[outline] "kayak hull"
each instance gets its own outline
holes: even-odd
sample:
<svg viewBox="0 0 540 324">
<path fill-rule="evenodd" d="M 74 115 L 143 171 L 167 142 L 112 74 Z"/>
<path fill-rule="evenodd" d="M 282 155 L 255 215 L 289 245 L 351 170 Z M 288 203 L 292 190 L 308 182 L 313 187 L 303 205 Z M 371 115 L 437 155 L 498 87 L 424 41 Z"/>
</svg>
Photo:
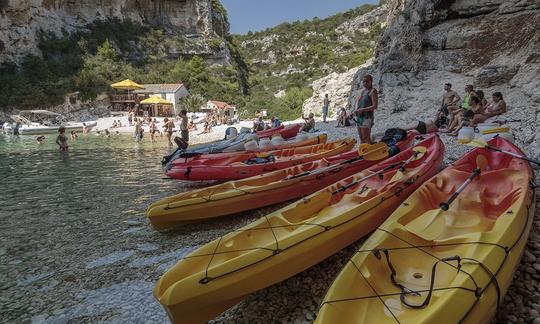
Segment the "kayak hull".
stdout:
<svg viewBox="0 0 540 324">
<path fill-rule="evenodd" d="M 156 202 L 148 207 L 147 216 L 155 229 L 161 230 L 184 224 L 195 222 L 254 209 L 298 198 L 308 195 L 365 169 L 382 160 L 364 160 L 356 161 L 322 173 L 300 176 L 306 172 L 313 172 L 325 167 L 336 165 L 359 156 L 358 151 L 352 151 L 325 159 L 307 163 L 297 166 L 260 175 L 242 180 L 234 181 L 172 196 Z M 416 133 L 410 132 L 406 139 L 398 143 L 398 147 L 401 151 L 411 146 L 415 139 Z"/>
<path fill-rule="evenodd" d="M 339 141 L 323 144 L 286 149 L 272 152 L 273 156 L 277 159 L 275 162 L 256 164 L 246 164 L 245 161 L 256 157 L 256 153 L 245 153 L 238 155 L 229 156 L 219 159 L 199 159 L 196 157 L 190 160 L 186 163 L 181 163 L 178 161 L 173 161 L 172 165 L 166 171 L 167 176 L 174 179 L 189 180 L 223 180 L 242 179 L 273 171 L 282 169 L 336 155 L 349 151 L 355 146 L 355 140 L 351 138 L 347 138 Z"/>
<path fill-rule="evenodd" d="M 475 149 L 428 181 L 407 199 L 364 244 L 344 268 L 328 291 L 317 317 L 316 323 L 392 323 L 398 322 L 423 323 L 439 323 L 442 319 L 449 323 L 491 323 L 498 304 L 503 298 L 509 287 L 525 246 L 534 216 L 535 192 L 531 185 L 535 178 L 528 163 L 488 149 Z M 450 206 L 449 211 L 440 211 L 437 204 L 446 200 L 455 189 L 461 185 L 476 166 L 479 154 L 489 161 L 480 174 Z M 499 138 L 492 141 L 491 145 L 519 154 L 523 153 L 511 143 Z M 409 291 L 416 291 L 420 295 L 403 294 L 401 289 L 392 282 L 388 259 L 395 271 L 395 281 Z M 424 305 L 420 309 L 406 305 Z M 382 251 L 378 254 L 373 252 L 387 250 L 388 258 Z"/>
<path fill-rule="evenodd" d="M 408 150 L 369 169 L 332 185 L 234 232 L 207 244 L 184 258 L 161 278 L 154 289 L 154 295 L 165 308 L 173 323 L 200 323 L 210 320 L 251 293 L 286 279 L 316 264 L 365 235 L 378 226 L 421 182 L 437 172 L 441 165 L 444 146 L 438 138 L 432 137 L 429 152 L 425 159 L 403 172 L 403 176 L 394 181 L 397 171 L 384 175 L 382 179 L 373 176 L 368 180 L 359 180 L 407 158 L 413 154 Z M 352 184 L 354 189 L 343 192 L 339 189 Z M 355 192 L 362 183 L 361 193 Z"/>
</svg>

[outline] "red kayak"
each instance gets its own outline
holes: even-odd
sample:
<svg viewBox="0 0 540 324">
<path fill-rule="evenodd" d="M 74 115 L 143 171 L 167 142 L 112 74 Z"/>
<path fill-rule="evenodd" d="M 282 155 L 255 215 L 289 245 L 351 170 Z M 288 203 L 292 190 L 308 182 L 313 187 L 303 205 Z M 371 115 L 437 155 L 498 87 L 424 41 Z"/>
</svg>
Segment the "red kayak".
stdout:
<svg viewBox="0 0 540 324">
<path fill-rule="evenodd" d="M 351 150 L 355 146 L 356 142 L 352 137 L 329 143 L 274 151 L 270 154 L 266 154 L 247 152 L 217 159 L 199 159 L 196 157 L 186 163 L 181 163 L 177 160 L 167 168 L 166 173 L 170 178 L 186 180 L 224 180 L 241 179 L 261 174 L 272 171 L 286 168 L 304 163 L 334 156 Z"/>
<path fill-rule="evenodd" d="M 293 124 L 291 125 L 286 125 L 288 126 L 281 125 L 275 128 L 273 128 L 261 131 L 256 133 L 256 134 L 259 138 L 263 138 L 272 137 L 273 135 L 280 134 L 283 139 L 287 139 L 295 137 L 298 133 L 302 125 L 298 124 Z"/>
</svg>

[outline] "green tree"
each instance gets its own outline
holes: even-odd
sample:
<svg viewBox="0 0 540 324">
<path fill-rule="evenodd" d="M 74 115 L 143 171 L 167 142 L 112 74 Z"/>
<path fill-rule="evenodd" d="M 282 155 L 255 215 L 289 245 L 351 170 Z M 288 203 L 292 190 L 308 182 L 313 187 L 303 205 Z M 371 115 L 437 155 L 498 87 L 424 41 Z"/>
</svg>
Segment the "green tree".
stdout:
<svg viewBox="0 0 540 324">
<path fill-rule="evenodd" d="M 189 112 L 196 112 L 200 110 L 200 109 L 206 102 L 205 98 L 202 95 L 194 93 L 196 94 L 191 94 L 181 99 L 181 106 Z"/>
</svg>

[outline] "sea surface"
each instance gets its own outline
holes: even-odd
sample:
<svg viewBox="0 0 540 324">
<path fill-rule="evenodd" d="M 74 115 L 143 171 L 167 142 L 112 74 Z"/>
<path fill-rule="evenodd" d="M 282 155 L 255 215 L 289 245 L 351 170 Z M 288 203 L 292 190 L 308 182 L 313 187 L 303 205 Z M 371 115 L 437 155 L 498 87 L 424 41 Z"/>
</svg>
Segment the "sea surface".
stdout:
<svg viewBox="0 0 540 324">
<path fill-rule="evenodd" d="M 214 227 L 193 227 L 170 233 L 160 233 L 152 229 L 145 217 L 145 210 L 149 204 L 160 198 L 197 187 L 202 185 L 164 179 L 160 161 L 169 151 L 165 138 L 158 138 L 158 142 L 152 144 L 148 137 L 141 143 L 135 142 L 131 136 L 119 135 L 108 138 L 93 135 L 81 136 L 75 141 L 69 141 L 69 152 L 59 152 L 54 135 L 48 136 L 43 144 L 38 144 L 33 136 L 14 136 L 0 135 L 0 303 L 2 307 L 0 322 L 39 322 L 64 323 L 69 321 L 144 322 L 165 322 L 167 316 L 152 296 L 152 289 L 159 276 L 193 248 L 224 233 L 228 226 L 215 233 L 207 230 Z"/>
</svg>

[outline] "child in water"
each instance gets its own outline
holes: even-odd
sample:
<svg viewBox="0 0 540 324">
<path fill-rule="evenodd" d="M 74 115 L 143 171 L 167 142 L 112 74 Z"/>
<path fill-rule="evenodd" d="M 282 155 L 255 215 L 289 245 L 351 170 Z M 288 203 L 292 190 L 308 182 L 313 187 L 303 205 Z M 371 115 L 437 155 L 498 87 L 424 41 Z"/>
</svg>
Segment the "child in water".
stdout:
<svg viewBox="0 0 540 324">
<path fill-rule="evenodd" d="M 37 140 L 38 144 L 42 144 L 42 143 L 45 139 L 46 137 L 43 135 L 39 135 L 41 136 L 36 137 L 36 142 Z"/>
<path fill-rule="evenodd" d="M 62 126 L 58 129 L 59 134 L 56 140 L 56 144 L 60 145 L 59 146 L 60 151 L 68 151 L 68 139 L 65 134 L 66 129 L 64 128 L 66 127 Z"/>
<path fill-rule="evenodd" d="M 75 131 L 71 131 L 71 138 L 72 140 L 76 140 L 78 136 Z"/>
</svg>

